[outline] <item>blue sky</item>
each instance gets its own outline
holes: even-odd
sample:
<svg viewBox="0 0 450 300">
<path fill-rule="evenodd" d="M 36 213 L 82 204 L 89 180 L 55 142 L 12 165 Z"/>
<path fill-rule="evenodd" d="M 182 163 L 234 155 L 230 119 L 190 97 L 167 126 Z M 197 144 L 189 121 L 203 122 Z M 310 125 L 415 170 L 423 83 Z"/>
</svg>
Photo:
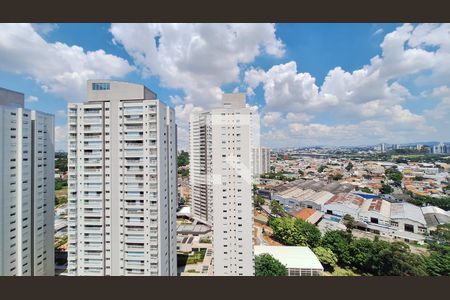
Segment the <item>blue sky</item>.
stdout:
<svg viewBox="0 0 450 300">
<path fill-rule="evenodd" d="M 0 24 L 0 86 L 25 93 L 27 107 L 55 114 L 57 149 L 65 149 L 66 123 L 65 111 L 68 102 L 84 100 L 86 79 L 112 78 L 144 84 L 157 93 L 160 99 L 175 108 L 179 125 L 180 149 L 187 145 L 188 117 L 191 112 L 218 105 L 221 93 L 237 91 L 247 93 L 248 104 L 259 108 L 262 128 L 261 144 L 274 147 L 317 145 L 355 145 L 439 140 L 450 141 L 449 125 L 450 113 L 450 33 L 449 24 L 313 24 L 52 24 Z"/>
</svg>

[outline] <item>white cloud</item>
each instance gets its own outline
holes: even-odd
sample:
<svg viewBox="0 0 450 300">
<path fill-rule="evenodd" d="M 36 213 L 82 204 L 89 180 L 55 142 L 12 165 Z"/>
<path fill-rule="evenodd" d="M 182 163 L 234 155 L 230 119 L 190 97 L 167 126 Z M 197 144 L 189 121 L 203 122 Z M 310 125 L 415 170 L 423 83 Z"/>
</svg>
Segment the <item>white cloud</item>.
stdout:
<svg viewBox="0 0 450 300">
<path fill-rule="evenodd" d="M 45 91 L 58 95 L 69 101 L 81 101 L 85 98 L 86 82 L 89 79 L 122 77 L 132 71 L 133 67 L 124 59 L 107 53 L 103 50 L 87 51 L 76 45 L 70 46 L 60 42 L 50 43 L 44 40 L 31 24 L 0 24 L 0 70 L 31 76 Z"/>
<path fill-rule="evenodd" d="M 282 115 L 280 112 L 269 112 L 265 114 L 262 119 L 262 125 L 265 127 L 271 127 L 271 126 L 276 124 L 281 119 Z"/>
<path fill-rule="evenodd" d="M 298 71 L 296 62 L 292 61 L 287 63 L 273 66 L 267 70 L 251 68 L 246 71 L 244 77 L 249 93 L 254 93 L 254 89 L 262 85 L 266 105 L 264 109 L 269 123 L 273 116 L 278 116 L 277 121 L 270 123 L 277 126 L 265 133 L 272 137 L 289 129 L 290 134 L 301 139 L 292 138 L 291 145 L 295 145 L 298 141 L 316 143 L 356 144 L 358 140 L 364 143 L 377 143 L 381 141 L 400 142 L 413 139 L 435 139 L 444 133 L 442 124 L 448 121 L 449 101 L 444 95 L 434 110 L 413 113 L 409 108 L 408 102 L 418 98 L 402 83 L 408 79 L 415 79 L 416 84 L 435 86 L 439 83 L 450 84 L 450 24 L 423 24 L 416 26 L 405 24 L 385 36 L 381 46 L 382 54 L 371 59 L 369 64 L 351 72 L 338 67 L 329 71 L 322 85 L 318 86 L 315 79 L 310 73 Z M 332 123 L 337 125 L 328 125 L 317 123 L 308 124 L 318 113 L 327 113 L 333 116 Z M 430 119 L 441 119 L 441 124 L 430 123 Z M 421 97 L 429 94 L 422 91 Z"/>
<path fill-rule="evenodd" d="M 192 103 L 188 103 L 175 106 L 175 113 L 178 131 L 177 136 L 180 147 L 187 147 L 189 140 L 189 120 L 191 113 L 203 111 L 203 108 L 194 106 Z"/>
<path fill-rule="evenodd" d="M 182 89 L 186 94 L 186 102 L 205 107 L 210 107 L 218 104 L 222 93 L 221 86 L 226 83 L 239 82 L 240 65 L 253 62 L 256 57 L 263 52 L 280 58 L 284 53 L 284 44 L 276 37 L 274 24 L 113 24 L 110 30 L 113 35 L 115 43 L 123 45 L 125 49 L 133 58 L 136 64 L 142 68 L 144 74 L 159 76 L 163 84 L 168 87 Z"/>
<path fill-rule="evenodd" d="M 66 111 L 64 110 L 58 110 L 56 113 L 56 117 L 60 118 L 64 118 L 66 115 Z"/>
<path fill-rule="evenodd" d="M 66 126 L 55 126 L 55 149 L 56 151 L 63 150 L 67 150 L 67 130 Z"/>
<path fill-rule="evenodd" d="M 372 34 L 373 36 L 381 34 L 384 32 L 383 28 L 380 28 L 378 29 Z"/>
<path fill-rule="evenodd" d="M 34 23 L 32 24 L 31 24 L 33 28 L 38 34 L 43 35 L 47 35 L 53 31 L 54 31 L 60 27 L 57 24 L 53 23 Z"/>
<path fill-rule="evenodd" d="M 38 102 L 39 98 L 36 96 L 31 95 L 29 96 L 25 99 L 25 101 L 30 103 L 37 102 Z"/>
</svg>

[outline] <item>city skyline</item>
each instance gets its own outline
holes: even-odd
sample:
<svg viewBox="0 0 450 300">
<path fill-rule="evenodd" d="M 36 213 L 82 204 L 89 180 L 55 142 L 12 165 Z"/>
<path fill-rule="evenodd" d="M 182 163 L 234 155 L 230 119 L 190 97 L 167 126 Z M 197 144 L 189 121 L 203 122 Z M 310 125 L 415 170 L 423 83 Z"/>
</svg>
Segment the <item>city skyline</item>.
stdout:
<svg viewBox="0 0 450 300">
<path fill-rule="evenodd" d="M 298 147 L 314 145 L 337 146 L 375 145 L 380 143 L 401 144 L 422 140 L 449 141 L 450 82 L 448 61 L 450 40 L 448 24 L 236 24 L 2 24 L 0 32 L 0 79 L 3 87 L 24 92 L 29 109 L 48 111 L 55 115 L 56 131 L 56 150 L 67 150 L 67 103 L 85 100 L 85 82 L 89 79 L 109 78 L 144 84 L 155 91 L 160 99 L 175 109 L 178 126 L 179 149 L 187 149 L 189 116 L 192 111 L 205 110 L 217 105 L 223 92 L 246 92 L 250 106 L 258 106 L 261 117 L 261 146 L 276 147 Z"/>
</svg>

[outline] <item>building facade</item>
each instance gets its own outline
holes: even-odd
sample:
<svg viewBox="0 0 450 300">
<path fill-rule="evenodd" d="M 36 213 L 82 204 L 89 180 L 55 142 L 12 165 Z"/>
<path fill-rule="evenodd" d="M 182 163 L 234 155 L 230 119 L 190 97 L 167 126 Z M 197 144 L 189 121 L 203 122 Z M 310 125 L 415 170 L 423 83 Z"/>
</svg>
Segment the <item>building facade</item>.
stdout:
<svg viewBox="0 0 450 300">
<path fill-rule="evenodd" d="M 257 112 L 246 106 L 244 94 L 223 94 L 223 108 L 213 109 L 207 112 L 192 114 L 190 120 L 190 170 L 192 195 L 191 199 L 193 216 L 211 225 L 213 229 L 214 276 L 254 276 L 254 269 L 252 245 L 252 227 L 253 223 L 252 206 L 253 162 L 252 149 L 259 146 L 259 116 Z"/>
<path fill-rule="evenodd" d="M 253 173 L 256 179 L 257 178 L 262 174 L 265 174 L 270 172 L 270 149 L 266 147 L 258 147 L 252 149 L 252 158 L 254 162 L 253 167 Z"/>
<path fill-rule="evenodd" d="M 142 85 L 109 80 L 88 81 L 87 93 L 88 97 L 87 102 L 69 104 L 68 111 L 69 140 L 68 151 L 69 191 L 68 206 L 68 272 L 72 275 L 98 275 L 109 276 L 132 275 L 155 275 L 172 276 L 176 275 L 176 254 L 177 154 L 175 114 L 173 110 L 157 99 L 156 94 Z"/>
<path fill-rule="evenodd" d="M 45 113 L 24 109 L 24 94 L 0 88 L 0 217 L 0 276 L 54 276 L 54 148 L 54 116 Z"/>
</svg>

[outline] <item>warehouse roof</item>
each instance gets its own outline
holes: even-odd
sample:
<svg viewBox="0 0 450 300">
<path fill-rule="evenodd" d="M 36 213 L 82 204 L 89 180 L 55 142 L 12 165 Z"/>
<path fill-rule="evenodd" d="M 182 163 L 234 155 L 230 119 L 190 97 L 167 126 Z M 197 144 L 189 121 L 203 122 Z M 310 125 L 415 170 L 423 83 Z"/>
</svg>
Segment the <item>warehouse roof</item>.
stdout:
<svg viewBox="0 0 450 300">
<path fill-rule="evenodd" d="M 267 246 L 259 245 L 254 247 L 254 254 L 258 255 L 266 253 L 271 255 L 278 260 L 288 268 L 313 269 L 318 269 L 323 270 L 323 267 L 317 257 L 310 248 L 306 247 L 298 246 Z"/>
</svg>

